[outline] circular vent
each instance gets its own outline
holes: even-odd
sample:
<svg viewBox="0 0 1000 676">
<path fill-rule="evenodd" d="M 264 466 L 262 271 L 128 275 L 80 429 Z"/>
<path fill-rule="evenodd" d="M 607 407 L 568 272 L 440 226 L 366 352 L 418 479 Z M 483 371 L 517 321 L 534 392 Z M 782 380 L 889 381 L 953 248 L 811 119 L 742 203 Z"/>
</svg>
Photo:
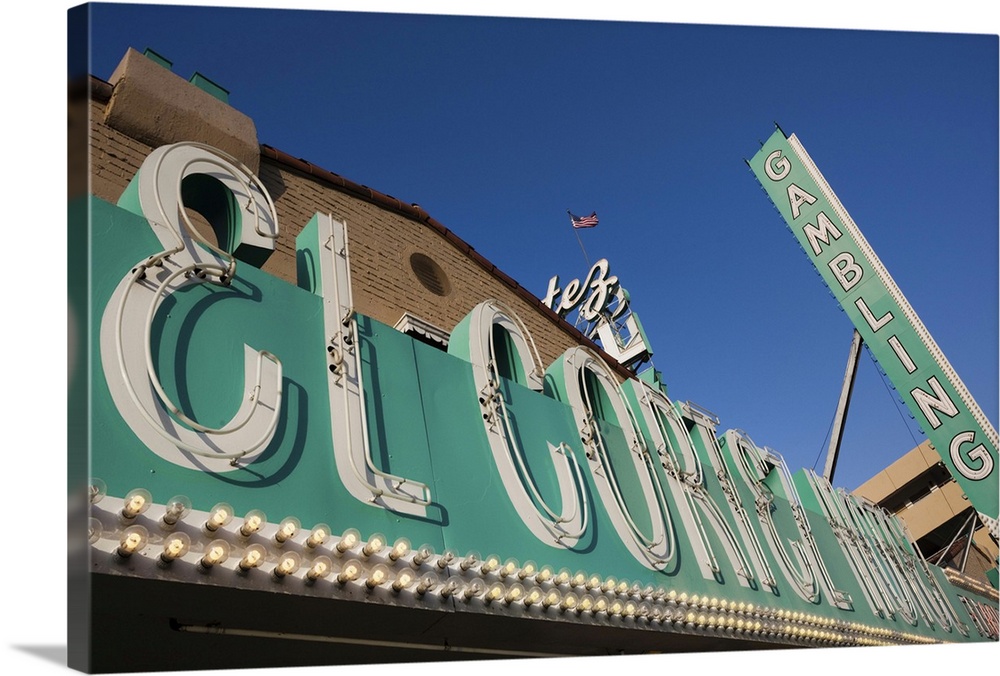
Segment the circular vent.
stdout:
<svg viewBox="0 0 1000 676">
<path fill-rule="evenodd" d="M 446 276 L 440 266 L 432 258 L 420 253 L 415 253 L 410 256 L 410 263 L 413 273 L 425 288 L 432 293 L 439 296 L 446 296 L 450 291 L 450 285 Z"/>
</svg>

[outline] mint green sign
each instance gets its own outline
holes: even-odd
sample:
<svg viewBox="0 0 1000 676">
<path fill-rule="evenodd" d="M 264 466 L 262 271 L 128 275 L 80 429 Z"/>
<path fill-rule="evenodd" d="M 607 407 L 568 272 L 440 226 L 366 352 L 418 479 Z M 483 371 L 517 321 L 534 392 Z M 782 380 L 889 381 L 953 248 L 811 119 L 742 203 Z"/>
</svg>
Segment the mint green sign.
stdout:
<svg viewBox="0 0 1000 676">
<path fill-rule="evenodd" d="M 272 249 L 279 224 L 265 189 L 247 170 L 203 145 L 174 144 L 151 153 L 116 206 L 91 197 L 91 472 L 104 497 L 91 512 L 102 525 L 91 538 L 96 571 L 163 578 L 347 599 L 391 598 L 391 603 L 610 625 L 621 622 L 791 644 L 836 645 L 979 640 L 996 634 L 967 612 L 963 593 L 923 562 L 888 515 L 841 492 L 810 472 L 791 474 L 778 454 L 757 446 L 745 432 L 716 430 L 717 420 L 701 408 L 668 400 L 664 387 L 635 378 L 621 384 L 600 355 L 577 346 L 550 364 L 541 363 L 527 327 L 505 303 L 485 298 L 454 327 L 445 353 L 354 311 L 348 224 L 318 212 L 297 236 L 297 284 L 289 284 L 256 268 Z M 184 219 L 177 197 L 216 217 L 220 247 L 203 240 Z"/>
<path fill-rule="evenodd" d="M 998 512 L 997 433 L 978 405 L 794 134 L 787 138 L 779 128 L 750 161 L 750 167 L 807 254 L 951 472 L 980 513 L 996 520 Z"/>
</svg>

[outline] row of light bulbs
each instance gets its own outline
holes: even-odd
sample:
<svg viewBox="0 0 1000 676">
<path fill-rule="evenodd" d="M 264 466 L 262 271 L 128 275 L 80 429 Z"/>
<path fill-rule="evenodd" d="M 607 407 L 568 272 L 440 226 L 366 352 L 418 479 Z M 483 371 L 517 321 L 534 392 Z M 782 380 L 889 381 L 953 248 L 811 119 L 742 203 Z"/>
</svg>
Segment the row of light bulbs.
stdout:
<svg viewBox="0 0 1000 676">
<path fill-rule="evenodd" d="M 650 626 L 698 632 L 707 630 L 746 635 L 757 639 L 831 645 L 892 645 L 902 643 L 937 643 L 933 639 L 857 623 L 849 623 L 812 614 L 688 593 L 565 569 L 556 572 L 550 567 L 490 555 L 481 559 L 475 551 L 463 557 L 451 550 L 438 555 L 427 545 L 411 552 L 410 540 L 399 537 L 387 551 L 387 539 L 376 532 L 363 543 L 358 530 L 347 528 L 333 544 L 327 524 L 315 524 L 302 543 L 302 553 L 286 546 L 302 531 L 299 520 L 290 516 L 279 523 L 269 543 L 275 554 L 271 576 L 276 580 L 294 576 L 301 570 L 306 585 L 325 579 L 341 587 L 354 583 L 370 591 L 383 587 L 398 593 L 408 589 L 416 596 L 471 603 L 475 598 L 487 605 L 537 607 L 570 616 L 589 614 L 632 619 Z M 239 526 L 227 530 L 236 513 L 228 503 L 218 503 L 200 526 L 206 544 L 194 553 L 203 573 L 240 556 L 233 569 L 245 573 L 261 566 L 268 558 L 268 546 L 248 541 L 268 523 L 264 512 L 250 509 Z M 149 529 L 135 521 L 154 503 L 148 490 L 136 489 L 127 493 L 117 514 L 119 544 L 114 553 L 122 561 L 145 549 L 150 540 Z M 175 527 L 192 512 L 189 498 L 177 496 L 168 501 L 157 525 L 165 532 L 158 561 L 165 567 L 193 552 L 191 536 Z M 97 479 L 91 483 L 91 504 L 97 504 L 107 495 L 104 483 Z M 90 518 L 90 543 L 96 543 L 104 534 L 101 520 Z M 237 552 L 226 536 L 233 534 L 242 546 Z"/>
</svg>

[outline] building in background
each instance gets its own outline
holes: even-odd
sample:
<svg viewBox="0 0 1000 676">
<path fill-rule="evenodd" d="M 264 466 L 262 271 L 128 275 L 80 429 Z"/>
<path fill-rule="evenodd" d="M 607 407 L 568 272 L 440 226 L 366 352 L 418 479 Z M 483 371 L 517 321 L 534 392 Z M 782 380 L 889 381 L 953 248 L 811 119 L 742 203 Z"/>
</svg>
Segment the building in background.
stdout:
<svg viewBox="0 0 1000 676">
<path fill-rule="evenodd" d="M 997 584 L 998 545 L 995 532 L 982 522 L 962 489 L 948 471 L 928 440 L 911 450 L 856 489 L 854 494 L 872 501 L 901 519 L 924 558 L 930 562 L 995 588 Z"/>
</svg>

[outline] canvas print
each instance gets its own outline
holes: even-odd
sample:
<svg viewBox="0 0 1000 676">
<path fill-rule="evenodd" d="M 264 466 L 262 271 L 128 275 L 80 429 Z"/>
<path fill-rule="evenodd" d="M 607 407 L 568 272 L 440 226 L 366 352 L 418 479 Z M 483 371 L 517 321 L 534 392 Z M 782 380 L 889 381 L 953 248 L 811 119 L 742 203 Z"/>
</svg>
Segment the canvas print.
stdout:
<svg viewBox="0 0 1000 676">
<path fill-rule="evenodd" d="M 998 640 L 997 273 L 997 39 L 984 35 L 336 11 L 93 3 L 70 9 L 69 394 L 69 667 L 86 672 L 137 672 L 769 651 L 979 644 Z"/>
</svg>

